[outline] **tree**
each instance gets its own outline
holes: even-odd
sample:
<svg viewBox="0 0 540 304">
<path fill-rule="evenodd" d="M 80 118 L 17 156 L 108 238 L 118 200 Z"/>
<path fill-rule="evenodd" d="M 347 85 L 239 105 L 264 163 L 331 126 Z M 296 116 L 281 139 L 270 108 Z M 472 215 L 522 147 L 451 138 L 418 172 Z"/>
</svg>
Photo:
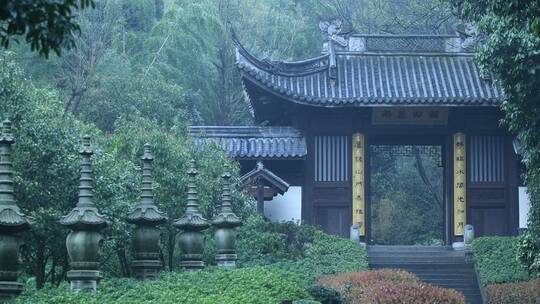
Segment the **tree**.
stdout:
<svg viewBox="0 0 540 304">
<path fill-rule="evenodd" d="M 94 7 L 94 0 L 65 0 L 61 1 L 43 0 L 8 0 L 0 2 L 0 43 L 4 48 L 8 48 L 11 41 L 18 41 L 16 37 L 20 36 L 24 36 L 26 41 L 30 44 L 32 51 L 36 51 L 47 58 L 51 50 L 59 55 L 63 47 L 70 47 L 74 45 L 73 34 L 79 31 L 80 29 L 75 20 L 76 15 L 75 11 L 80 8 Z"/>
<path fill-rule="evenodd" d="M 487 73 L 492 73 L 497 84 L 504 90 L 505 100 L 502 105 L 505 116 L 505 122 L 508 127 L 519 139 L 523 147 L 523 161 L 526 166 L 525 180 L 528 185 L 531 202 L 531 209 L 528 222 L 528 230 L 522 238 L 520 258 L 528 267 L 530 271 L 540 275 L 540 76 L 540 40 L 539 33 L 540 1 L 500 0 L 477 0 L 469 1 L 461 0 L 451 2 L 459 16 L 477 24 L 483 39 L 477 51 L 477 57 L 480 67 Z"/>
</svg>

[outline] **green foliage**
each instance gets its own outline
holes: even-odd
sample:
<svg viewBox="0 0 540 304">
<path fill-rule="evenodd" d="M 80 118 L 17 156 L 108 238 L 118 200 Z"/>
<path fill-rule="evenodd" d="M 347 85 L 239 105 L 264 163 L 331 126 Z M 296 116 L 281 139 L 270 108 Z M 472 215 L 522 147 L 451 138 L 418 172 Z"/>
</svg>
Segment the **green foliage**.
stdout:
<svg viewBox="0 0 540 304">
<path fill-rule="evenodd" d="M 256 215 L 246 219 L 244 226 L 239 229 L 237 247 L 240 265 L 270 265 L 308 276 L 312 279 L 321 275 L 330 274 L 347 271 L 367 270 L 367 258 L 366 251 L 355 242 L 327 234 L 310 225 L 299 225 L 292 223 L 272 223 Z"/>
<path fill-rule="evenodd" d="M 312 284 L 308 289 L 308 290 L 312 297 L 322 303 L 327 304 L 337 304 L 342 303 L 342 297 L 340 293 L 334 289 L 318 284 Z"/>
<path fill-rule="evenodd" d="M 367 33 L 406 33 L 419 32 L 424 33 L 445 32 L 445 22 L 449 17 L 449 10 L 442 0 L 417 0 L 407 1 L 381 0 L 314 0 L 294 1 L 272 0 L 203 0 L 199 1 L 127 0 L 103 0 L 95 2 L 95 9 L 80 11 L 74 20 L 81 31 L 75 35 L 67 35 L 76 49 L 64 50 L 61 57 L 44 62 L 28 56 L 22 49 L 18 52 L 25 60 L 33 78 L 58 89 L 65 104 L 65 109 L 109 132 L 113 132 L 116 119 L 122 116 L 130 117 L 140 115 L 168 124 L 177 114 L 196 124 L 201 123 L 219 125 L 245 124 L 251 122 L 244 99 L 239 74 L 235 66 L 235 51 L 231 39 L 231 28 L 235 29 L 244 44 L 258 56 L 282 60 L 299 60 L 319 54 L 323 42 L 317 25 L 319 21 L 340 18 L 357 31 Z M 14 4 L 27 1 L 7 1 Z M 77 1 L 59 1 L 65 3 L 77 3 Z"/>
<path fill-rule="evenodd" d="M 492 73 L 497 83 L 504 91 L 506 99 L 501 107 L 505 113 L 505 123 L 513 133 L 517 135 L 523 146 L 523 161 L 526 166 L 527 171 L 525 179 L 530 191 L 531 207 L 528 224 L 528 230 L 523 238 L 520 256 L 522 261 L 527 265 L 531 273 L 540 274 L 540 135 L 540 125 L 537 120 L 540 115 L 540 58 L 537 53 L 540 48 L 540 38 L 538 34 L 538 17 L 540 13 L 540 1 L 500 0 L 460 0 L 458 1 L 449 1 L 454 7 L 459 15 L 466 19 L 477 23 L 480 31 L 483 35 L 483 42 L 479 48 L 477 54 L 478 63 L 483 71 L 487 73 Z"/>
<path fill-rule="evenodd" d="M 30 44 L 32 51 L 36 51 L 47 57 L 51 50 L 60 55 L 62 47 L 73 46 L 74 41 L 71 35 L 79 31 L 79 27 L 75 21 L 76 11 L 79 7 L 83 9 L 90 6 L 94 6 L 94 0 L 64 0 L 60 1 L 42 0 L 38 1 L 34 0 L 9 0 L 0 2 L 0 42 L 3 47 L 7 48 L 12 40 L 19 41 L 15 38 L 20 35 L 25 37 L 26 42 Z"/>
<path fill-rule="evenodd" d="M 321 230 L 315 231 L 313 243 L 304 251 L 304 258 L 294 262 L 286 262 L 279 264 L 280 267 L 308 275 L 313 278 L 323 275 L 352 271 L 367 270 L 367 255 L 365 249 L 361 247 L 356 243 L 352 241 L 323 233 Z"/>
<path fill-rule="evenodd" d="M 486 300 L 486 304 L 537 304 L 540 297 L 540 279 L 536 279 L 528 282 L 497 284 L 489 285 L 485 288 Z"/>
<path fill-rule="evenodd" d="M 375 243 L 386 245 L 427 245 L 442 244 L 444 227 L 443 218 L 444 208 L 443 199 L 443 171 L 440 165 L 440 154 L 433 154 L 425 150 L 436 148 L 431 146 L 397 146 L 380 145 L 371 147 L 373 153 L 370 162 L 370 171 L 371 179 L 370 188 L 372 208 L 372 235 Z M 396 151 L 397 148 L 401 150 L 409 148 L 411 152 L 405 156 L 402 151 Z"/>
<path fill-rule="evenodd" d="M 483 285 L 524 281 L 530 279 L 525 267 L 519 262 L 518 257 L 519 239 L 514 237 L 482 237 L 474 240 L 472 244 L 472 248 Z"/>
<path fill-rule="evenodd" d="M 182 303 L 205 304 L 216 303 L 239 304 L 252 303 L 269 304 L 273 303 L 278 304 L 285 300 L 292 300 L 309 299 L 309 296 L 305 290 L 307 286 L 307 282 L 303 276 L 271 267 L 253 267 L 233 270 L 209 269 L 195 273 L 172 273 L 164 275 L 158 281 L 141 283 L 128 279 L 116 279 L 104 280 L 98 292 L 94 294 L 81 293 L 77 294 L 71 293 L 66 283 L 57 288 L 47 288 L 39 291 L 29 290 L 17 299 L 14 303 L 54 303 L 61 304 L 76 303 L 97 304 L 128 303 L 132 304 L 143 303 Z"/>
<path fill-rule="evenodd" d="M 197 180 L 201 209 L 206 217 L 212 217 L 221 189 L 221 175 L 226 169 L 238 178 L 238 167 L 230 161 L 224 153 L 216 149 L 208 149 L 203 155 L 194 150 L 186 134 L 185 125 L 177 121 L 168 129 L 160 128 L 158 124 L 144 118 L 125 119 L 117 123 L 115 135 L 106 136 L 91 124 L 84 124 L 69 113 L 64 113 L 63 105 L 53 90 L 35 88 L 24 77 L 22 72 L 9 56 L 2 56 L 0 60 L 0 108 L 2 117 L 9 117 L 13 120 L 16 143 L 14 147 L 14 161 L 16 192 L 19 206 L 36 221 L 29 233 L 25 235 L 26 249 L 22 252 L 27 275 L 35 276 L 39 288 L 47 281 L 56 284 L 63 280 L 68 267 L 65 246 L 65 237 L 68 231 L 57 223 L 58 219 L 69 211 L 76 203 L 80 159 L 77 153 L 82 135 L 86 133 L 93 135 L 93 142 L 96 152 L 94 156 L 95 190 L 94 200 L 100 211 L 112 220 L 112 225 L 103 232 L 107 239 L 103 249 L 103 268 L 107 276 L 128 276 L 130 255 L 130 227 L 125 220 L 127 213 L 137 203 L 140 184 L 139 160 L 144 143 L 148 142 L 153 146 L 155 157 L 155 194 L 157 203 L 173 219 L 179 217 L 185 209 L 185 173 L 189 159 L 194 158 L 200 173 Z M 169 268 L 173 269 L 176 260 L 175 243 L 176 230 L 167 224 L 164 228 L 165 260 Z M 253 210 L 244 195 L 233 190 L 233 206 L 239 215 L 245 215 Z"/>
</svg>

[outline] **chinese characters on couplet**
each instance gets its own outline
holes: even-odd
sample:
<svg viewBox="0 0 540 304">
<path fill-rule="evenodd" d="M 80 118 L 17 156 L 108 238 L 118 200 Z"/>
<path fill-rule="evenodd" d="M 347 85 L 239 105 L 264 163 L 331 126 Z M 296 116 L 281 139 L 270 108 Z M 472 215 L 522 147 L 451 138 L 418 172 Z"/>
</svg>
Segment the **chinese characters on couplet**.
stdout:
<svg viewBox="0 0 540 304">
<path fill-rule="evenodd" d="M 464 227 L 466 223 L 466 141 L 465 134 L 461 133 L 456 133 L 454 136 L 454 160 L 453 164 L 454 170 L 454 235 L 458 236 L 462 236 L 464 232 Z"/>
<path fill-rule="evenodd" d="M 353 177 L 352 175 L 353 189 L 352 188 L 353 196 L 352 211 L 353 209 L 352 220 L 353 224 L 358 224 L 360 228 L 360 235 L 365 237 L 365 202 L 364 198 L 365 188 L 364 172 L 365 164 L 365 148 L 364 135 L 359 133 L 354 133 L 352 139 L 353 144 L 352 147 L 352 156 L 353 160 L 352 165 L 353 171 L 352 169 Z"/>
</svg>

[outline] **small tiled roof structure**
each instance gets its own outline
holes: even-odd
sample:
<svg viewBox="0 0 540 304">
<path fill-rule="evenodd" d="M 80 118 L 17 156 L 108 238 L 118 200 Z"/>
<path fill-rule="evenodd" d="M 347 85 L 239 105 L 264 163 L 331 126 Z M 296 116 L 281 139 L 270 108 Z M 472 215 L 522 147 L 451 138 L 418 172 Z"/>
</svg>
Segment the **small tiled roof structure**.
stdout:
<svg viewBox="0 0 540 304">
<path fill-rule="evenodd" d="M 264 167 L 263 163 L 260 161 L 258 161 L 256 167 L 252 170 L 240 177 L 240 188 L 247 188 L 252 186 L 256 184 L 256 179 L 261 179 L 265 181 L 268 185 L 274 189 L 276 193 L 282 194 L 286 192 L 289 188 L 289 184 L 271 171 Z"/>
<path fill-rule="evenodd" d="M 191 126 L 189 129 L 189 134 L 195 142 L 196 146 L 200 148 L 209 143 L 214 143 L 229 153 L 231 157 L 238 159 L 303 159 L 307 153 L 306 140 L 300 131 L 292 127 L 270 127 L 248 126 Z"/>
<path fill-rule="evenodd" d="M 475 63 L 474 54 L 460 46 L 460 37 L 448 35 L 351 35 L 346 42 L 346 48 L 330 41 L 326 43 L 323 55 L 309 60 L 294 62 L 271 61 L 266 59 L 261 60 L 252 55 L 236 40 L 237 48 L 237 62 L 248 96 L 252 95 L 250 90 L 254 87 L 264 90 L 280 98 L 294 103 L 312 106 L 330 107 L 363 106 L 384 106 L 388 105 L 409 106 L 499 106 L 503 94 L 488 77 L 483 77 Z"/>
</svg>

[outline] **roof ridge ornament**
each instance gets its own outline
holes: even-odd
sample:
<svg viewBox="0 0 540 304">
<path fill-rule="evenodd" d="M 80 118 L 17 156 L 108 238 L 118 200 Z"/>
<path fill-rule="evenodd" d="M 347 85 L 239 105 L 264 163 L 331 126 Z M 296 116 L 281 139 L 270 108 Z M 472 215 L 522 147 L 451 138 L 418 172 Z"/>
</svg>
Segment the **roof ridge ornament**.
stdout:
<svg viewBox="0 0 540 304">
<path fill-rule="evenodd" d="M 348 41 L 342 36 L 348 33 L 342 33 L 343 26 L 343 22 L 339 19 L 335 19 L 330 21 L 323 21 L 319 22 L 319 28 L 324 35 L 326 35 L 325 40 L 330 41 L 336 42 L 338 44 L 342 47 L 348 47 Z"/>
<path fill-rule="evenodd" d="M 474 52 L 479 43 L 482 38 L 479 31 L 477 26 L 470 22 L 463 22 L 457 26 L 456 31 L 460 38 L 460 48 L 465 51 L 470 52 Z"/>
<path fill-rule="evenodd" d="M 327 43 L 327 47 L 329 56 L 328 69 L 328 77 L 330 78 L 330 82 L 334 87 L 337 80 L 337 67 L 336 52 L 335 48 L 336 44 L 340 47 L 345 48 L 348 46 L 348 41 L 342 35 L 347 33 L 342 33 L 343 23 L 341 20 L 335 19 L 331 21 L 321 21 L 319 24 L 319 28 L 325 37 Z"/>
</svg>

